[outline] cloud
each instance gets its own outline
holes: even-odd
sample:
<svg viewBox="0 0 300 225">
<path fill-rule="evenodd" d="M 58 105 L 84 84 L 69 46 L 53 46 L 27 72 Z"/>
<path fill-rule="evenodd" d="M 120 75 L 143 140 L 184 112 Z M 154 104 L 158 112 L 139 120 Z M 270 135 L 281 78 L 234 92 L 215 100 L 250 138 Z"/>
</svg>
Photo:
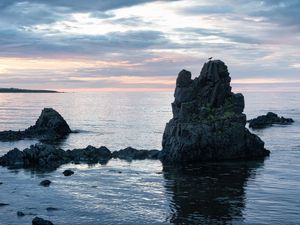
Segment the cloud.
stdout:
<svg viewBox="0 0 300 225">
<path fill-rule="evenodd" d="M 300 44 L 299 15 L 299 1 L 259 0 L 250 1 L 242 0 L 218 0 L 209 3 L 203 0 L 158 1 L 150 0 L 126 0 L 122 1 L 96 0 L 91 5 L 81 0 L 29 0 L 0 0 L 0 58 L 6 58 L 0 62 L 0 73 L 1 83 L 10 86 L 36 86 L 44 84 L 52 88 L 57 88 L 136 87 L 159 88 L 172 86 L 171 81 L 182 68 L 192 71 L 194 76 L 198 75 L 202 65 L 210 55 L 223 60 L 228 64 L 233 79 L 245 80 L 254 78 L 260 81 L 268 79 L 278 79 L 285 75 L 286 80 L 295 80 L 299 75 L 299 66 L 300 54 L 298 48 Z"/>
<path fill-rule="evenodd" d="M 298 28 L 300 28 L 300 1 L 296 0 L 290 0 L 286 1 L 280 0 L 264 0 L 263 2 L 262 0 L 262 5 L 261 9 L 257 10 L 257 12 L 253 12 L 253 15 L 257 16 L 261 16 L 265 18 L 269 21 L 271 22 L 275 22 L 280 24 L 294 26 Z"/>
<path fill-rule="evenodd" d="M 197 28 L 193 28 L 185 27 L 187 28 L 182 28 L 176 29 L 181 32 L 194 34 L 206 37 L 209 36 L 213 36 L 233 42 L 240 43 L 253 44 L 257 44 L 260 42 L 259 39 L 249 36 L 251 35 L 247 35 L 235 34 L 227 33 L 221 30 L 213 29 Z"/>
<path fill-rule="evenodd" d="M 202 14 L 206 15 L 215 14 L 225 14 L 232 13 L 234 12 L 234 8 L 232 6 L 228 5 L 218 5 L 214 4 L 216 5 L 199 5 L 186 7 L 180 10 L 180 12 L 185 14 L 188 15 L 197 15 Z"/>
<path fill-rule="evenodd" d="M 64 7 L 69 9 L 73 11 L 74 12 L 82 12 L 101 11 L 105 11 L 115 9 L 132 6 L 135 5 L 143 4 L 149 2 L 154 2 L 158 0 L 124 0 L 120 1 L 102 0 L 92 0 L 94 1 L 90 4 L 85 1 L 79 0 L 50 0 L 52 1 L 46 0 L 30 0 L 30 3 L 37 4 L 41 4 L 58 7 Z M 1 8 L 5 8 L 10 6 L 24 3 L 24 0 L 1 0 L 0 7 Z"/>
<path fill-rule="evenodd" d="M 0 30 L 1 35 L 0 38 L 0 55 L 5 56 L 31 55 L 42 56 L 50 54 L 61 54 L 68 55 L 72 54 L 83 55 L 101 55 L 103 56 L 107 53 L 113 54 L 114 53 L 125 53 L 134 50 L 141 49 L 145 49 L 166 44 L 169 42 L 162 32 L 148 30 L 121 32 L 113 32 L 102 35 L 76 35 L 52 36 L 48 37 L 43 35 L 25 31 L 11 30 Z"/>
</svg>

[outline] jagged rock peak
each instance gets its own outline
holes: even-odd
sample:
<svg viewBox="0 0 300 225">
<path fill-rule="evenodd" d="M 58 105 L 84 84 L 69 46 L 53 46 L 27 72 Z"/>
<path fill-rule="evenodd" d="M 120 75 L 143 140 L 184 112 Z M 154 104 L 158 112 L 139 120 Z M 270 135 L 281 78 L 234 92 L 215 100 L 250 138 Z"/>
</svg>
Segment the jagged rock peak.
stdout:
<svg viewBox="0 0 300 225">
<path fill-rule="evenodd" d="M 200 75 L 193 80 L 191 78 L 191 74 L 189 71 L 183 70 L 178 74 L 174 96 L 175 100 L 172 104 L 173 118 L 186 121 L 193 120 L 193 118 L 200 116 L 204 118 L 207 110 L 215 109 L 217 115 L 223 115 L 224 113 L 231 114 L 242 114 L 244 107 L 244 98 L 242 94 L 236 94 L 232 93 L 230 83 L 231 80 L 226 64 L 220 60 L 213 60 L 205 63 L 201 71 Z M 242 118 L 244 122 L 246 122 L 246 118 Z"/>
<path fill-rule="evenodd" d="M 229 74 L 227 66 L 220 60 L 213 60 L 205 63 L 199 76 L 194 79 L 189 71 L 183 70 L 178 74 L 172 107 L 173 117 L 166 126 L 163 137 L 162 146 L 162 162 L 169 162 L 184 163 L 194 161 L 208 161 L 229 159 L 252 158 L 256 158 L 263 157 L 269 154 L 260 138 L 253 134 L 252 135 L 246 127 L 246 116 L 243 112 L 245 104 L 243 95 L 233 93 L 230 86 L 231 78 Z"/>
</svg>

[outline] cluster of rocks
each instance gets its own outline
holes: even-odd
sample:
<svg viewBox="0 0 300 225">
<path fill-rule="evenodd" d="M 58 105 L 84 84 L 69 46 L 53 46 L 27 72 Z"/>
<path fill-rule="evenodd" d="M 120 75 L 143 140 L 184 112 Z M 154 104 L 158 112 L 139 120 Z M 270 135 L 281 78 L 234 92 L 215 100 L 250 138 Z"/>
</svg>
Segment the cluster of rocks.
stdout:
<svg viewBox="0 0 300 225">
<path fill-rule="evenodd" d="M 248 121 L 249 123 L 249 127 L 255 129 L 260 129 L 268 127 L 273 125 L 274 124 L 284 125 L 288 125 L 294 122 L 295 121 L 291 118 L 288 118 L 280 117 L 276 114 L 272 112 L 268 112 L 266 115 L 262 115 Z"/>
<path fill-rule="evenodd" d="M 42 140 L 55 140 L 60 139 L 65 137 L 72 132 L 69 126 L 62 116 L 58 112 L 51 108 L 44 108 L 41 113 L 41 114 L 35 124 L 23 131 L 4 131 L 0 132 L 0 141 L 15 141 L 28 138 L 29 139 L 33 139 L 31 138 Z"/>
<path fill-rule="evenodd" d="M 226 65 L 221 60 L 213 60 L 204 64 L 199 77 L 192 79 L 190 71 L 182 70 L 178 75 L 174 97 L 176 98 L 172 104 L 173 117 L 166 125 L 163 135 L 161 160 L 165 163 L 179 163 L 183 164 L 192 162 L 211 161 L 215 161 L 237 159 L 253 159 L 262 158 L 269 155 L 269 151 L 264 148 L 264 143 L 259 137 L 252 133 L 245 127 L 246 123 L 246 116 L 243 112 L 244 108 L 244 98 L 242 94 L 236 94 L 231 91 L 230 83 L 231 79 Z"/>
<path fill-rule="evenodd" d="M 140 150 L 129 147 L 121 150 L 112 152 L 107 148 L 103 146 L 98 148 L 91 146 L 85 147 L 87 148 L 68 150 L 66 151 L 51 145 L 43 144 L 35 144 L 27 148 L 22 151 L 16 148 L 8 152 L 0 158 L 0 165 L 3 166 L 15 168 L 29 168 L 50 169 L 54 169 L 59 167 L 60 165 L 72 162 L 77 163 L 83 162 L 90 163 L 100 163 L 104 164 L 108 162 L 111 158 L 116 158 L 128 160 L 141 159 L 158 159 L 159 157 L 160 151 L 156 150 Z"/>
</svg>

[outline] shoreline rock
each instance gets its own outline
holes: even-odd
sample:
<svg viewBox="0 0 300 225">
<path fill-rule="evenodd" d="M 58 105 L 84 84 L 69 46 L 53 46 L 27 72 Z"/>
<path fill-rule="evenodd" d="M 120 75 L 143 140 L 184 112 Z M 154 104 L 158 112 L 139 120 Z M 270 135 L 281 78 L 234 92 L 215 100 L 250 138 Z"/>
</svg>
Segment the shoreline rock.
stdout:
<svg viewBox="0 0 300 225">
<path fill-rule="evenodd" d="M 272 126 L 274 124 L 285 125 L 289 125 L 293 123 L 295 121 L 291 118 L 279 117 L 278 115 L 272 112 L 268 112 L 266 115 L 262 115 L 255 118 L 247 121 L 248 123 L 249 121 L 249 127 L 255 129 L 261 129 Z"/>
<path fill-rule="evenodd" d="M 63 150 L 54 146 L 45 144 L 35 144 L 27 148 L 22 151 L 16 148 L 12 149 L 2 156 L 0 158 L 0 166 L 12 168 L 34 168 L 44 170 L 51 170 L 55 169 L 64 164 L 71 163 L 85 163 L 92 164 L 96 163 L 105 164 L 112 158 L 118 158 L 124 160 L 153 159 L 159 159 L 160 151 L 156 150 L 138 150 L 130 147 L 117 151 L 112 152 L 107 148 L 103 146 L 97 148 L 93 146 L 87 146 L 86 148 L 69 150 Z"/>
<path fill-rule="evenodd" d="M 0 141 L 16 141 L 24 139 L 36 139 L 44 141 L 51 140 L 56 140 L 61 139 L 65 137 L 72 132 L 68 124 L 58 112 L 51 108 L 44 108 L 35 124 L 36 125 L 31 126 L 23 131 L 4 131 L 0 132 Z"/>
<path fill-rule="evenodd" d="M 244 97 L 241 93 L 236 94 L 232 92 L 230 84 L 231 79 L 226 64 L 218 59 L 205 63 L 199 76 L 192 80 L 190 71 L 183 70 L 179 73 L 176 82 L 176 87 L 174 95 L 175 99 L 172 105 L 173 118 L 167 123 L 163 134 L 161 159 L 164 164 L 183 164 L 195 162 L 232 160 L 243 159 L 259 159 L 269 155 L 269 151 L 264 148 L 264 143 L 259 137 L 252 133 L 245 127 L 246 123 L 246 116 L 243 112 L 244 108 Z"/>
</svg>

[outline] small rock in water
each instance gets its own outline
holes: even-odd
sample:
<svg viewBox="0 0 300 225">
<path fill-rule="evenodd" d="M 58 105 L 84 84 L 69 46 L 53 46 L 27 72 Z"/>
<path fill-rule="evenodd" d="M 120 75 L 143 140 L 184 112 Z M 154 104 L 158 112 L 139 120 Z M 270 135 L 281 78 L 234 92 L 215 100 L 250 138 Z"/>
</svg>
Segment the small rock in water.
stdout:
<svg viewBox="0 0 300 225">
<path fill-rule="evenodd" d="M 4 182 L 0 182 L 0 185 L 4 184 L 2 183 Z"/>
<path fill-rule="evenodd" d="M 66 170 L 63 172 L 64 176 L 70 176 L 74 174 L 74 172 L 73 171 L 68 169 L 69 170 Z"/>
<path fill-rule="evenodd" d="M 288 125 L 294 122 L 295 121 L 291 118 L 280 117 L 276 114 L 272 112 L 268 112 L 266 115 L 262 115 L 248 121 L 249 123 L 249 127 L 255 129 L 260 129 L 268 127 L 273 125 L 274 124 L 284 125 Z"/>
<path fill-rule="evenodd" d="M 47 207 L 46 210 L 49 211 L 56 211 L 60 209 L 53 207 L 52 207 Z"/>
<path fill-rule="evenodd" d="M 22 217 L 26 215 L 22 212 L 20 210 L 19 212 L 18 210 L 17 215 L 18 217 Z"/>
<path fill-rule="evenodd" d="M 40 182 L 40 185 L 46 187 L 50 186 L 51 182 L 50 180 L 44 180 Z"/>
<path fill-rule="evenodd" d="M 45 220 L 41 218 L 37 217 L 35 217 L 32 221 L 32 225 L 54 225 L 51 221 Z"/>
<path fill-rule="evenodd" d="M 0 207 L 4 206 L 8 206 L 10 204 L 4 203 L 0 203 Z"/>
</svg>

